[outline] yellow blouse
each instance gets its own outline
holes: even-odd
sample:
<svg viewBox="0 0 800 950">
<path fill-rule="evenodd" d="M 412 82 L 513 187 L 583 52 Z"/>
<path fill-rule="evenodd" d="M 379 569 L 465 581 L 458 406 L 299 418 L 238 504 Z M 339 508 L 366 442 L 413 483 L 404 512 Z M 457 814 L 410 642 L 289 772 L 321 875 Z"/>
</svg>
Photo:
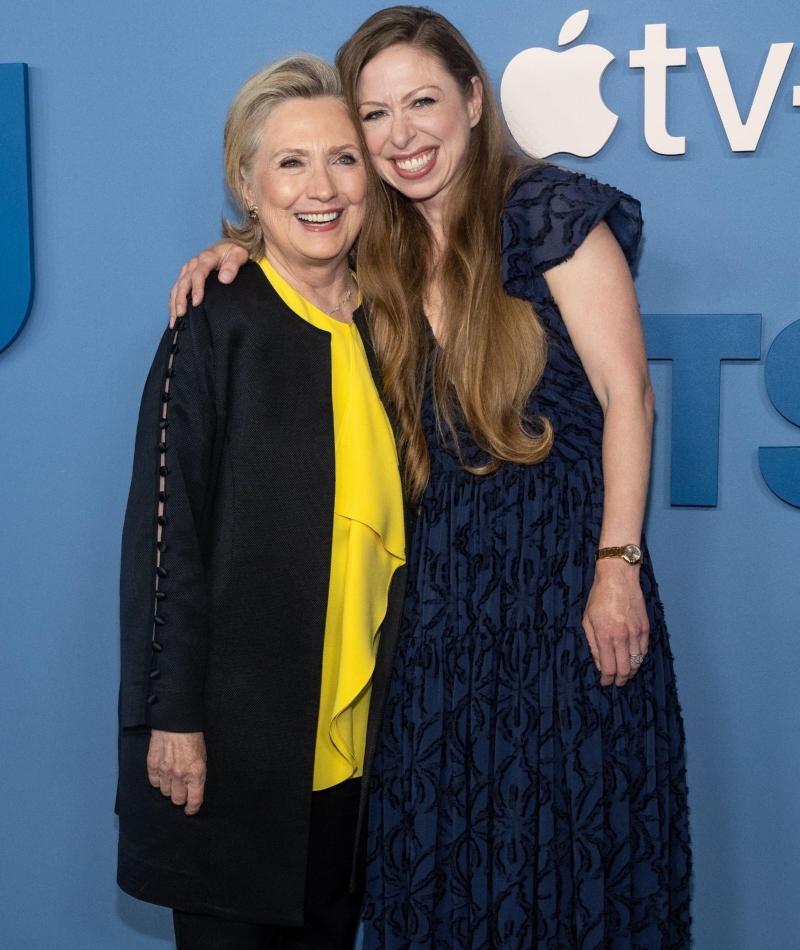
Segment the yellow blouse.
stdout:
<svg viewBox="0 0 800 950">
<path fill-rule="evenodd" d="M 320 705 L 315 753 L 313 790 L 321 790 L 362 774 L 371 686 L 381 622 L 385 616 L 390 582 L 395 569 L 405 562 L 404 515 L 397 454 L 391 426 L 375 387 L 362 340 L 355 324 L 344 324 L 321 311 L 295 291 L 264 258 L 259 263 L 268 280 L 287 306 L 303 319 L 331 335 L 332 389 L 335 447 L 335 493 L 331 570 L 324 642 Z"/>
</svg>

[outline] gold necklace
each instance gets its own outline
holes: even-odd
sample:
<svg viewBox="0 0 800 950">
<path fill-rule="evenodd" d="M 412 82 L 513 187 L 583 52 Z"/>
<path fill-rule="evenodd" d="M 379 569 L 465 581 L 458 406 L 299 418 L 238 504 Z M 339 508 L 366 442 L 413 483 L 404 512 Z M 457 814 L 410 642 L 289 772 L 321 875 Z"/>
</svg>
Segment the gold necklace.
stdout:
<svg viewBox="0 0 800 950">
<path fill-rule="evenodd" d="M 332 315 L 337 312 L 341 310 L 341 307 L 349 301 L 352 295 L 354 287 L 351 285 L 347 293 L 338 306 L 329 311 L 323 311 L 328 315 Z M 353 284 L 357 284 L 351 272 L 351 280 Z"/>
</svg>

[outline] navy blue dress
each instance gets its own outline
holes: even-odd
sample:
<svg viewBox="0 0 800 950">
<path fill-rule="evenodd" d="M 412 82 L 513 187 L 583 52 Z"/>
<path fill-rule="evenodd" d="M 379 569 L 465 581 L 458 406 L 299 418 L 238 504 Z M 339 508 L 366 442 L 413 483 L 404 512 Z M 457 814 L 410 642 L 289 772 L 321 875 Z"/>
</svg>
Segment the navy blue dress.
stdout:
<svg viewBox="0 0 800 950">
<path fill-rule="evenodd" d="M 511 189 L 504 218 L 504 273 L 507 292 L 532 302 L 549 335 L 548 367 L 530 402 L 530 413 L 547 415 L 555 429 L 555 446 L 546 461 L 535 466 L 504 465 L 492 476 L 469 475 L 437 427 L 429 388 L 425 395 L 423 418 L 431 459 L 431 476 L 410 544 L 408 592 L 391 690 L 374 768 L 371 796 L 364 950 L 682 950 L 689 947 L 690 854 L 682 724 L 666 627 L 649 556 L 640 575 L 651 627 L 650 652 L 639 674 L 625 688 L 602 688 L 580 623 L 591 584 L 603 508 L 601 453 L 603 414 L 541 274 L 571 256 L 596 223 L 606 220 L 632 263 L 642 234 L 638 201 L 581 175 L 546 166 L 526 173 Z M 464 429 L 460 434 L 464 457 L 473 462 L 485 460 Z"/>
</svg>

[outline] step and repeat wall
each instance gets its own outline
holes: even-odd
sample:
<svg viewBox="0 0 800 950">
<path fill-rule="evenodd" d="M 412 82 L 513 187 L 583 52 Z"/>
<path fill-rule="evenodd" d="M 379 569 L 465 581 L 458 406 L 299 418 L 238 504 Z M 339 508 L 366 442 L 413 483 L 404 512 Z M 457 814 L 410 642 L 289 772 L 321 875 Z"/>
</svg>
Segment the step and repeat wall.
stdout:
<svg viewBox="0 0 800 950">
<path fill-rule="evenodd" d="M 572 0 L 443 0 L 433 5 L 462 28 L 487 66 L 512 133 L 525 150 L 614 184 L 643 201 L 646 238 L 636 274 L 658 407 L 647 533 L 670 626 L 687 729 L 692 831 L 695 850 L 694 927 L 696 950 L 794 950 L 800 941 L 800 441 L 800 48 L 800 8 L 785 1 L 598 0 L 587 10 Z M 290 3 L 205 0 L 111 4 L 93 0 L 0 0 L 0 651 L 0 945 L 18 950 L 143 950 L 171 945 L 170 913 L 119 894 L 114 883 L 119 546 L 141 387 L 166 318 L 167 293 L 182 261 L 217 237 L 226 204 L 221 171 L 221 134 L 228 103 L 244 80 L 271 57 L 302 49 L 333 59 L 338 44 L 379 5 L 371 1 Z"/>
</svg>

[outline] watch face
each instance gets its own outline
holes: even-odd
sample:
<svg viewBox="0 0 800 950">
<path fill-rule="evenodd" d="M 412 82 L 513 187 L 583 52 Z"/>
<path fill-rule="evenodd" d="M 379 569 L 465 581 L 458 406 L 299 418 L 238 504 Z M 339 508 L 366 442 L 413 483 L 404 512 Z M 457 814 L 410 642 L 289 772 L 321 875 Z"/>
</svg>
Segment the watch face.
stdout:
<svg viewBox="0 0 800 950">
<path fill-rule="evenodd" d="M 634 544 L 630 544 L 625 547 L 622 557 L 631 564 L 639 563 L 642 558 L 642 553 L 640 548 Z"/>
</svg>

